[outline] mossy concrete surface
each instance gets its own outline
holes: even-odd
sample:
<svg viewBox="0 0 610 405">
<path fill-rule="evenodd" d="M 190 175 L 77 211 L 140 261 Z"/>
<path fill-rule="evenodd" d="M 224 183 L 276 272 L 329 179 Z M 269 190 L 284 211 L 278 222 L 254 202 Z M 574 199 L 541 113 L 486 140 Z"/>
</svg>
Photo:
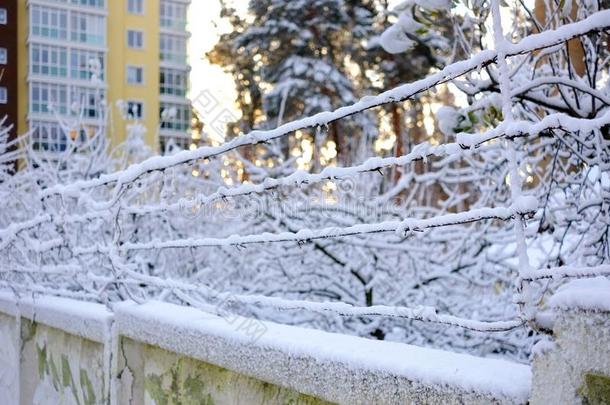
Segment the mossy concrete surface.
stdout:
<svg viewBox="0 0 610 405">
<path fill-rule="evenodd" d="M 90 405 L 101 404 L 107 401 L 106 395 L 103 361 L 103 346 L 99 343 L 66 333 L 60 330 L 50 327 L 22 318 L 21 329 L 21 369 L 20 388 L 22 404 L 61 404 Z"/>
<path fill-rule="evenodd" d="M 587 404 L 592 405 L 610 405 L 610 376 L 591 374 L 590 373 L 585 375 L 585 382 L 583 392 L 583 396 Z"/>
<path fill-rule="evenodd" d="M 273 405 L 277 404 L 304 405 L 320 405 L 329 403 L 292 390 L 280 387 L 197 360 L 176 354 L 151 345 L 141 344 L 124 337 L 121 342 L 119 377 L 121 382 L 120 403 L 136 403 L 164 405 L 189 405 L 242 404 Z"/>
</svg>

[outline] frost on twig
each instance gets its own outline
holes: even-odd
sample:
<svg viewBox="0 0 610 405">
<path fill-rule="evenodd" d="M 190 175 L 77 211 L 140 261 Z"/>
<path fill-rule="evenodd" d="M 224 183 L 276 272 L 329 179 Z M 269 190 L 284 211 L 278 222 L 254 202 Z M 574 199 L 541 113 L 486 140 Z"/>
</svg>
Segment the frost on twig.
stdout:
<svg viewBox="0 0 610 405">
<path fill-rule="evenodd" d="M 598 73 L 608 69 L 608 54 L 599 47 L 610 24 L 610 11 L 581 10 L 577 21 L 563 21 L 554 28 L 530 35 L 515 28 L 510 33 L 501 23 L 499 2 L 493 1 L 490 9 L 480 10 L 480 22 L 472 15 L 459 21 L 472 25 L 469 32 L 456 39 L 465 57 L 425 77 L 356 101 L 349 93 L 343 104 L 296 120 L 283 120 L 289 100 L 305 82 L 285 79 L 267 93 L 266 100 L 282 99 L 276 122 L 216 145 L 211 144 L 165 156 L 152 156 L 143 141 L 146 128 L 136 122 L 128 126 L 127 142 L 111 152 L 101 130 L 69 141 L 66 150 L 54 155 L 40 153 L 30 135 L 19 139 L 23 146 L 17 153 L 0 128 L 0 196 L 5 205 L 0 213 L 0 285 L 21 294 L 50 294 L 100 302 L 166 300 L 213 310 L 229 299 L 232 309 L 243 314 L 357 334 L 488 353 L 499 352 L 521 359 L 527 357 L 528 331 L 546 291 L 554 290 L 566 278 L 608 275 L 610 191 L 608 129 L 610 113 L 608 78 Z M 416 99 L 450 82 L 470 102 L 437 110 L 435 124 L 442 131 L 385 156 L 371 156 L 371 148 L 349 146 L 350 156 L 340 164 L 296 169 L 298 158 L 289 149 L 285 160 L 277 156 L 308 129 L 315 131 L 311 155 L 321 152 L 320 139 L 331 136 L 332 124 L 348 118 Z M 406 52 L 420 34 L 434 40 L 434 33 L 421 31 L 416 18 L 426 17 L 424 8 L 453 12 L 448 3 L 404 2 L 398 21 L 384 32 L 380 43 L 390 51 Z M 311 58 L 291 57 L 280 64 L 287 77 L 296 74 L 323 83 L 320 71 L 337 77 L 339 69 Z M 591 70 L 584 77 L 573 74 L 564 51 L 566 40 L 575 39 L 583 44 Z M 494 22 L 493 46 L 482 46 L 490 38 L 478 31 L 488 23 L 489 11 Z M 24 169 L 13 175 L 2 169 L 4 163 L 20 158 Z M 77 119 L 60 121 L 62 132 L 80 130 L 82 122 Z M 262 163 L 247 156 L 252 149 L 267 157 Z M 101 112 L 100 128 L 106 127 L 107 114 Z M 253 28 L 243 35 L 259 35 Z"/>
</svg>

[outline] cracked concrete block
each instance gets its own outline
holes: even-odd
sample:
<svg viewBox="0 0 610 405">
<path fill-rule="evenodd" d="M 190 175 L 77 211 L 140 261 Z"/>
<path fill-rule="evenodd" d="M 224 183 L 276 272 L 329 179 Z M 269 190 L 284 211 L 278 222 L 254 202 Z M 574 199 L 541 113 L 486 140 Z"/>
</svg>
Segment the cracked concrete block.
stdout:
<svg viewBox="0 0 610 405">
<path fill-rule="evenodd" d="M 20 403 L 25 404 L 61 404 L 94 405 L 106 402 L 106 373 L 104 367 L 104 349 L 102 344 L 77 336 L 66 333 L 60 330 L 22 318 L 21 327 L 21 334 L 22 342 L 20 368 Z"/>
<path fill-rule="evenodd" d="M 595 398 L 599 398 L 604 391 L 599 387 L 602 376 L 610 377 L 610 312 L 600 311 L 575 310 L 558 310 L 554 328 L 554 341 L 543 350 L 539 350 L 535 353 L 533 361 L 533 384 L 530 404 L 534 405 L 541 404 L 610 404 L 610 398 L 606 397 L 605 402 L 596 402 Z M 593 375 L 600 376 L 594 380 Z"/>
<path fill-rule="evenodd" d="M 19 327 L 17 319 L 12 316 L 4 314 L 0 314 L 0 404 L 14 404 L 18 403 L 19 393 L 18 391 L 19 383 L 19 356 L 20 345 L 19 340 Z"/>
<path fill-rule="evenodd" d="M 305 405 L 320 405 L 329 403 L 312 397 L 197 360 L 164 350 L 158 347 L 133 341 L 127 338 L 122 338 L 119 350 L 119 370 L 120 392 L 119 403 L 124 404 L 210 405 L 217 404 L 269 405 L 282 404 Z"/>
</svg>

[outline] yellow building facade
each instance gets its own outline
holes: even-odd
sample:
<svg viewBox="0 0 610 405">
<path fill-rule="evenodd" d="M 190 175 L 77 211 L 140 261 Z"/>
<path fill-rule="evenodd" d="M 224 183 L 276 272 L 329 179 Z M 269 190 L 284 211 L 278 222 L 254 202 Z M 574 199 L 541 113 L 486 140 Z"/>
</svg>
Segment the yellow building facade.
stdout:
<svg viewBox="0 0 610 405">
<path fill-rule="evenodd" d="M 170 141 L 180 147 L 187 147 L 190 142 L 190 102 L 186 97 L 190 69 L 187 63 L 186 45 L 189 35 L 186 29 L 186 15 L 191 0 L 24 0 L 18 2 L 18 25 L 19 105 L 17 129 L 20 134 L 31 131 L 34 147 L 47 152 L 61 151 L 66 149 L 66 137 L 75 138 L 81 133 L 102 128 L 110 140 L 111 146 L 115 146 L 126 140 L 128 123 L 141 122 L 146 128 L 145 141 L 156 151 L 163 150 Z"/>
<path fill-rule="evenodd" d="M 125 1 L 110 1 L 108 5 L 109 16 L 108 41 L 109 45 L 108 50 L 108 100 L 122 100 L 126 103 L 144 103 L 141 120 L 147 129 L 146 140 L 149 145 L 158 145 L 156 129 L 159 125 L 159 23 L 159 0 L 148 0 L 142 3 L 142 13 L 127 12 Z M 126 123 L 115 101 L 111 116 L 113 145 L 121 142 Z M 141 69 L 142 77 L 141 83 L 128 80 L 128 68 Z M 127 45 L 131 31 L 132 41 L 139 41 L 133 37 L 142 34 L 142 48 Z"/>
</svg>

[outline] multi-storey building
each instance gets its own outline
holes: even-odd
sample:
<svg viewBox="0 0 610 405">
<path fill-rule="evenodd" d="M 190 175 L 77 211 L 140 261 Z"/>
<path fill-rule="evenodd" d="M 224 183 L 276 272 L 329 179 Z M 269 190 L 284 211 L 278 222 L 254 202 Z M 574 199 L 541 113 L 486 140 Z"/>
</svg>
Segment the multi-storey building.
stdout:
<svg viewBox="0 0 610 405">
<path fill-rule="evenodd" d="M 187 146 L 189 138 L 190 104 L 186 97 L 189 67 L 186 61 L 186 42 L 189 36 L 186 30 L 186 15 L 190 0 L 18 0 L 19 58 L 17 81 L 21 97 L 18 103 L 18 129 L 21 134 L 31 129 L 35 148 L 46 151 L 60 151 L 66 148 L 67 136 L 76 137 L 84 131 L 93 131 L 102 125 L 114 146 L 126 139 L 128 123 L 139 121 L 147 128 L 146 141 L 157 150 L 166 143 L 168 137 L 176 138 L 181 146 Z M 65 131 L 66 124 L 78 122 L 78 130 Z"/>
<path fill-rule="evenodd" d="M 187 61 L 187 41 L 190 34 L 186 31 L 188 0 L 160 0 L 160 29 L 159 56 L 160 62 L 159 81 L 160 103 L 159 110 L 162 117 L 160 135 L 161 147 L 162 151 L 166 143 L 171 139 L 180 146 L 185 147 L 191 142 L 189 131 L 191 124 L 191 105 L 186 96 L 190 68 Z"/>
<path fill-rule="evenodd" d="M 13 126 L 9 133 L 9 140 L 11 140 L 17 135 L 17 129 L 14 124 L 18 118 L 17 99 L 18 95 L 15 77 L 17 77 L 17 0 L 0 0 L 0 125 L 7 127 L 13 124 Z"/>
<path fill-rule="evenodd" d="M 31 130 L 35 149 L 52 152 L 65 150 L 68 136 L 75 138 L 81 130 L 94 129 L 102 124 L 102 101 L 106 99 L 107 88 L 106 77 L 107 45 L 107 13 L 102 0 L 53 0 L 30 0 L 20 2 L 19 36 L 20 54 L 20 63 L 18 81 L 21 97 L 19 101 L 19 133 Z M 77 129 L 65 131 L 76 118 L 83 125 Z"/>
</svg>

